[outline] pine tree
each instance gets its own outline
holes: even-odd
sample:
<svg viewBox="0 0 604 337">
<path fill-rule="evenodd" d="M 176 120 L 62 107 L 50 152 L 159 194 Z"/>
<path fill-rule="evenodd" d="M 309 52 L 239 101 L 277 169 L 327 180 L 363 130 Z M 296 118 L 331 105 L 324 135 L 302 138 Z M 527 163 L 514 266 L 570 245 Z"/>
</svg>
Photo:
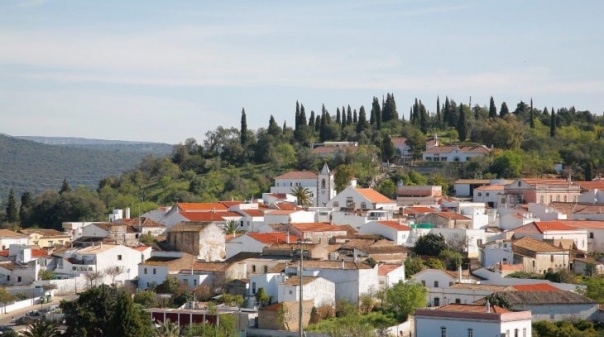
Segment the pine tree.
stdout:
<svg viewBox="0 0 604 337">
<path fill-rule="evenodd" d="M 500 111 L 499 113 L 501 118 L 504 118 L 508 113 L 509 115 L 509 110 L 507 105 L 506 102 L 503 102 L 501 106 Z"/>
<path fill-rule="evenodd" d="M 240 136 L 240 144 L 244 146 L 248 143 L 248 132 L 247 127 L 246 114 L 244 108 L 242 108 L 241 117 Z M 299 120 L 299 116 L 298 114 L 298 118 Z"/>
<path fill-rule="evenodd" d="M 68 183 L 67 182 L 66 178 L 63 179 L 62 185 L 59 191 L 59 194 L 62 194 L 67 192 L 71 192 L 71 189 Z"/>
<path fill-rule="evenodd" d="M 556 118 L 556 114 L 554 108 L 551 109 L 550 124 L 550 137 L 552 137 L 552 138 L 556 136 L 556 125 L 557 121 Z"/>
<path fill-rule="evenodd" d="M 534 116 L 533 101 L 531 97 L 530 106 L 530 128 L 533 129 L 535 128 Z"/>
<path fill-rule="evenodd" d="M 133 337 L 144 337 L 151 336 L 153 332 L 151 322 L 146 313 L 136 307 L 130 296 L 126 292 L 122 291 L 118 295 L 115 307 L 108 329 L 108 336 Z"/>
<path fill-rule="evenodd" d="M 460 111 L 459 116 L 457 123 L 457 129 L 460 141 L 463 142 L 466 140 L 467 136 L 467 127 L 465 115 L 465 112 L 463 108 L 463 104 L 460 104 L 459 107 Z"/>
<path fill-rule="evenodd" d="M 21 202 L 19 210 L 19 218 L 22 222 L 27 218 L 26 213 L 33 203 L 33 201 L 31 193 L 26 191 L 21 196 Z"/>
<path fill-rule="evenodd" d="M 493 98 L 491 95 L 490 99 L 489 110 L 489 118 L 491 118 L 493 119 L 497 117 L 497 109 Z"/>
<path fill-rule="evenodd" d="M 16 203 L 15 195 L 14 190 L 12 187 L 9 191 L 8 200 L 6 208 L 6 218 L 9 223 L 17 222 L 18 220 L 18 211 Z"/>
</svg>

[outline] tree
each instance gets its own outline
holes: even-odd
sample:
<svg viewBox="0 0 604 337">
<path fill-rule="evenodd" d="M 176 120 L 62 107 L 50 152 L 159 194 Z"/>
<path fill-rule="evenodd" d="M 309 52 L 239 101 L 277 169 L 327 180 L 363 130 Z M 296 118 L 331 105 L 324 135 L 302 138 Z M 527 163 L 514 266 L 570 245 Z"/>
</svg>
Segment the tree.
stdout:
<svg viewBox="0 0 604 337">
<path fill-rule="evenodd" d="M 500 109 L 500 117 L 503 118 L 508 114 L 509 114 L 509 109 L 506 103 L 507 102 L 503 102 Z"/>
<path fill-rule="evenodd" d="M 117 299 L 118 288 L 102 285 L 101 286 L 92 288 L 79 294 L 81 295 L 74 301 L 62 301 L 60 306 L 65 315 L 66 337 L 79 337 L 83 336 L 90 337 L 97 337 L 112 336 L 107 332 L 114 312 Z"/>
<path fill-rule="evenodd" d="M 297 201 L 297 205 L 302 206 L 311 206 L 313 203 L 312 196 L 311 198 L 311 193 L 308 189 L 308 188 L 301 186 L 296 186 L 291 189 L 291 194 L 296 197 Z"/>
<path fill-rule="evenodd" d="M 336 189 L 339 192 L 346 188 L 350 183 L 352 177 L 354 177 L 354 170 L 353 166 L 347 164 L 343 164 L 338 166 L 334 176 L 334 181 Z"/>
<path fill-rule="evenodd" d="M 437 256 L 444 250 L 448 247 L 446 245 L 445 238 L 440 234 L 434 234 L 430 233 L 420 237 L 417 241 L 415 247 L 415 253 L 420 255 Z"/>
<path fill-rule="evenodd" d="M 244 108 L 242 108 L 241 116 L 240 135 L 240 142 L 242 146 L 246 146 L 248 142 L 248 132 L 247 127 L 246 114 Z"/>
<path fill-rule="evenodd" d="M 274 115 L 271 115 L 269 121 L 269 125 L 267 130 L 268 134 L 273 136 L 274 137 L 278 137 L 281 135 L 282 131 L 278 124 L 276 122 L 273 116 Z"/>
<path fill-rule="evenodd" d="M 467 128 L 467 124 L 466 119 L 465 112 L 463 108 L 463 104 L 459 104 L 460 111 L 456 129 L 458 132 L 459 139 L 462 143 L 466 140 L 468 131 Z"/>
<path fill-rule="evenodd" d="M 135 294 L 133 299 L 134 303 L 138 304 L 145 308 L 151 308 L 157 306 L 157 294 L 152 290 L 147 289 L 138 292 Z"/>
<path fill-rule="evenodd" d="M 380 193 L 391 198 L 392 197 L 396 195 L 396 186 L 394 182 L 390 179 L 383 179 L 378 183 L 377 190 Z"/>
<path fill-rule="evenodd" d="M 33 202 L 31 193 L 26 191 L 22 193 L 21 198 L 21 202 L 19 210 L 19 219 L 23 221 L 24 218 L 25 220 L 28 216 L 27 212 L 29 212 Z"/>
<path fill-rule="evenodd" d="M 15 197 L 14 189 L 10 188 L 9 193 L 8 200 L 6 208 L 6 218 L 9 223 L 13 223 L 18 221 L 18 216 L 19 214 L 17 208 Z"/>
<path fill-rule="evenodd" d="M 404 283 L 400 281 L 386 291 L 386 307 L 389 307 L 396 315 L 400 321 L 405 321 L 409 314 L 413 314 L 416 308 L 425 307 L 427 289 L 422 284 L 416 283 Z"/>
<path fill-rule="evenodd" d="M 104 276 L 102 271 L 88 271 L 83 274 L 85 278 L 89 283 L 89 288 L 91 288 L 94 286 L 96 286 L 98 281 L 102 280 L 103 276 Z"/>
<path fill-rule="evenodd" d="M 438 257 L 444 264 L 447 270 L 455 271 L 456 270 L 460 267 L 463 261 L 463 259 L 462 255 L 458 252 L 448 249 L 442 250 Z"/>
<path fill-rule="evenodd" d="M 226 225 L 223 231 L 225 235 L 232 235 L 234 238 L 236 234 L 240 232 L 239 227 L 236 221 L 234 220 L 230 220 L 226 222 Z"/>
<path fill-rule="evenodd" d="M 495 156 L 493 163 L 490 167 L 490 172 L 494 173 L 500 178 L 517 178 L 521 176 L 522 170 L 522 159 L 519 154 L 513 151 L 503 151 Z"/>
<path fill-rule="evenodd" d="M 58 329 L 55 323 L 45 319 L 46 318 L 40 318 L 42 319 L 35 320 L 27 324 L 26 330 L 21 332 L 22 336 L 27 337 L 57 337 L 62 336 Z"/>
<path fill-rule="evenodd" d="M 110 277 L 111 279 L 111 284 L 115 286 L 115 279 L 125 272 L 125 270 L 124 266 L 119 266 L 115 265 L 117 266 L 112 266 L 105 269 L 104 274 Z"/>
<path fill-rule="evenodd" d="M 62 185 L 59 191 L 59 194 L 67 193 L 72 191 L 65 177 L 62 183 L 62 184 Z"/>
<path fill-rule="evenodd" d="M 384 135 L 382 139 L 381 146 L 381 153 L 382 161 L 385 162 L 389 161 L 394 155 L 395 151 L 394 145 L 389 135 Z"/>
<path fill-rule="evenodd" d="M 53 276 L 54 278 L 54 274 L 51 270 L 43 269 L 45 270 L 40 270 L 40 272 L 38 274 L 39 280 L 52 280 Z"/>
<path fill-rule="evenodd" d="M 556 117 L 556 113 L 554 109 L 552 107 L 550 118 L 550 137 L 552 138 L 556 136 L 556 122 L 557 124 Z"/>
<path fill-rule="evenodd" d="M 417 257 L 409 257 L 404 261 L 406 275 L 409 276 L 413 275 L 423 270 L 424 268 L 423 260 L 421 258 Z"/>
<path fill-rule="evenodd" d="M 490 100 L 489 109 L 489 118 L 494 119 L 496 116 L 497 118 L 497 109 L 495 104 L 494 101 L 493 97 L 491 96 Z"/>
<path fill-rule="evenodd" d="M 425 267 L 429 269 L 442 269 L 442 270 L 446 269 L 445 265 L 442 260 L 441 260 L 437 258 L 428 258 L 424 263 Z"/>
<path fill-rule="evenodd" d="M 529 117 L 530 119 L 529 124 L 531 129 L 534 129 L 535 127 L 534 118 L 536 117 L 534 116 L 533 101 L 531 97 L 530 106 L 530 113 Z"/>
<path fill-rule="evenodd" d="M 120 291 L 117 298 L 114 311 L 108 329 L 108 336 L 133 337 L 145 337 L 153 335 L 151 320 L 147 313 L 136 307 L 131 298 L 126 292 Z"/>
<path fill-rule="evenodd" d="M 4 308 L 4 313 L 6 313 L 6 306 L 7 304 L 12 302 L 15 300 L 15 296 L 6 290 L 6 288 L 2 287 L 0 289 L 0 304 L 1 302 Z"/>
<path fill-rule="evenodd" d="M 257 302 L 262 306 L 266 305 L 270 300 L 270 297 L 266 292 L 263 287 L 260 287 L 254 295 Z"/>
</svg>

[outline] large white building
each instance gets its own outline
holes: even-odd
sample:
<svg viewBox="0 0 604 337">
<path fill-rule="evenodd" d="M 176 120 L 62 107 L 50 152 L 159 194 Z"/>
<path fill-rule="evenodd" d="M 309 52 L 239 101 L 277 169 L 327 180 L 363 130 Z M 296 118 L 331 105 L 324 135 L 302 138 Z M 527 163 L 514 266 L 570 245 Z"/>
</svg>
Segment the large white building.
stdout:
<svg viewBox="0 0 604 337">
<path fill-rule="evenodd" d="M 531 318 L 531 311 L 521 311 L 513 312 L 497 306 L 485 305 L 475 305 L 451 304 L 440 307 L 429 309 L 417 309 L 415 313 L 415 331 L 413 335 L 419 337 L 428 336 L 451 337 L 459 337 L 463 336 L 472 337 L 531 337 L 532 333 Z"/>
<path fill-rule="evenodd" d="M 377 210 L 379 209 L 391 211 L 398 211 L 398 207 L 396 201 L 393 200 L 370 188 L 356 188 L 352 186 L 349 186 L 339 193 L 327 203 L 327 206 L 336 208 L 343 207 L 358 210 Z"/>
</svg>

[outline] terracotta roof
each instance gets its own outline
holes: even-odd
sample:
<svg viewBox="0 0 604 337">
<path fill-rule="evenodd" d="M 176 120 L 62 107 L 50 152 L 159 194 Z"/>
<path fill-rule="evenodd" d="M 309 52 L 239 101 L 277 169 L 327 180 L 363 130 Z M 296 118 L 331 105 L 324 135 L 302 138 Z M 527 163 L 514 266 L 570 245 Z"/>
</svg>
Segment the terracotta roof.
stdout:
<svg viewBox="0 0 604 337">
<path fill-rule="evenodd" d="M 437 308 L 434 310 L 443 311 L 465 312 L 470 313 L 489 313 L 486 305 L 459 304 L 449 304 Z M 497 314 L 506 313 L 510 313 L 511 311 L 501 307 L 494 305 L 490 305 L 490 313 Z"/>
<path fill-rule="evenodd" d="M 554 286 L 547 283 L 538 283 L 536 284 L 514 285 L 512 285 L 512 288 L 517 291 L 560 291 L 560 289 Z"/>
<path fill-rule="evenodd" d="M 371 201 L 373 203 L 394 203 L 396 202 L 373 189 L 369 188 L 357 188 L 356 191 L 367 199 Z"/>
<path fill-rule="evenodd" d="M 299 276 L 292 276 L 285 281 L 281 283 L 281 284 L 289 286 L 299 286 L 300 283 Z M 303 276 L 302 279 L 302 285 L 306 285 L 318 279 L 320 277 L 312 276 Z"/>
<path fill-rule="evenodd" d="M 501 298 L 512 305 L 534 305 L 575 304 L 597 304 L 597 302 L 581 295 L 570 291 L 557 290 L 555 291 L 512 291 L 495 293 L 496 296 Z M 484 302 L 484 299 L 478 302 L 476 303 Z"/>
<path fill-rule="evenodd" d="M 460 289 L 477 290 L 488 291 L 492 292 L 507 291 L 512 290 L 511 286 L 500 285 L 478 284 L 461 283 L 457 283 L 452 285 L 448 288 L 455 289 Z"/>
<path fill-rule="evenodd" d="M 224 204 L 220 203 L 177 203 L 177 204 L 179 211 L 227 211 L 227 208 Z"/>
<path fill-rule="evenodd" d="M 219 203 L 223 204 L 225 207 L 230 208 L 234 206 L 239 205 L 245 203 L 245 201 L 219 201 Z"/>
<path fill-rule="evenodd" d="M 574 184 L 565 179 L 559 179 L 537 178 L 521 178 L 520 180 L 531 186 L 544 185 L 560 185 L 564 186 L 571 185 Z"/>
<path fill-rule="evenodd" d="M 210 225 L 214 223 L 212 222 L 191 222 L 181 221 L 168 230 L 168 232 L 194 232 L 203 230 Z"/>
<path fill-rule="evenodd" d="M 572 227 L 567 225 L 562 222 L 558 221 L 541 221 L 539 222 L 535 221 L 534 223 L 538 230 L 542 233 L 546 231 L 559 231 L 574 230 L 576 229 Z"/>
<path fill-rule="evenodd" d="M 64 236 L 69 236 L 70 238 L 70 235 L 60 231 L 53 229 L 22 229 L 18 231 L 19 233 L 27 235 L 36 234 L 42 235 L 43 237 Z"/>
<path fill-rule="evenodd" d="M 338 152 L 353 152 L 357 151 L 358 147 L 356 146 L 349 145 L 347 146 L 318 146 L 310 151 L 314 154 L 332 154 Z"/>
<path fill-rule="evenodd" d="M 406 141 L 407 139 L 403 137 L 399 137 L 393 136 L 395 137 L 391 137 L 392 144 L 393 143 L 396 147 L 397 145 L 401 146 L 406 144 Z"/>
<path fill-rule="evenodd" d="M 293 211 L 302 210 L 303 208 L 293 203 L 289 202 L 279 202 L 272 205 L 278 209 L 283 210 L 289 210 Z"/>
<path fill-rule="evenodd" d="M 563 224 L 573 228 L 576 229 L 604 229 L 604 221 L 599 221 L 577 220 L 558 220 L 557 222 L 563 223 Z"/>
<path fill-rule="evenodd" d="M 436 212 L 435 214 L 438 216 L 451 220 L 471 220 L 471 219 L 461 214 L 456 213 L 452 212 Z"/>
<path fill-rule="evenodd" d="M 513 250 L 516 254 L 516 249 L 514 248 L 519 248 L 538 253 L 557 252 L 568 252 L 561 248 L 556 247 L 546 242 L 540 241 L 533 238 L 529 236 L 526 236 L 513 242 L 512 245 Z"/>
<path fill-rule="evenodd" d="M 401 224 L 396 221 L 377 221 L 377 223 L 394 229 L 398 231 L 410 231 L 411 229 L 410 227 Z"/>
<path fill-rule="evenodd" d="M 243 210 L 239 210 L 240 213 L 244 213 L 246 215 L 250 217 L 262 217 L 264 216 L 264 212 L 260 210 L 256 209 L 245 209 Z"/>
<path fill-rule="evenodd" d="M 451 146 L 439 146 L 433 147 L 425 151 L 424 153 L 429 154 L 447 154 L 457 150 L 462 153 L 479 153 L 486 154 L 490 152 L 490 149 L 483 145 L 477 146 L 460 146 L 455 145 Z"/>
<path fill-rule="evenodd" d="M 182 253 L 182 257 L 167 257 L 153 256 L 140 264 L 144 266 L 166 266 L 170 272 L 177 272 L 183 269 L 190 269 L 196 261 L 196 256 L 186 253 Z"/>
<path fill-rule="evenodd" d="M 405 207 L 403 211 L 404 214 L 416 214 L 433 213 L 437 211 L 433 208 L 421 206 L 414 206 L 412 207 Z"/>
<path fill-rule="evenodd" d="M 10 261 L 1 261 L 0 263 L 0 267 L 10 270 L 13 270 L 14 266 L 14 263 Z"/>
<path fill-rule="evenodd" d="M 138 246 L 136 247 L 131 247 L 132 249 L 143 252 L 144 251 L 153 247 L 148 246 Z"/>
<path fill-rule="evenodd" d="M 290 179 L 295 180 L 293 179 L 300 180 L 317 180 L 318 176 L 319 175 L 315 172 L 309 171 L 292 171 L 275 177 L 275 179 Z"/>
<path fill-rule="evenodd" d="M 0 238 L 28 238 L 28 236 L 15 232 L 10 230 L 4 229 L 0 229 Z"/>
<path fill-rule="evenodd" d="M 575 181 L 574 183 L 580 186 L 583 191 L 588 191 L 597 189 L 600 190 L 604 190 L 604 180 L 596 180 L 592 181 Z"/>
<path fill-rule="evenodd" d="M 275 209 L 271 209 L 264 212 L 265 215 L 289 215 L 293 213 L 297 212 L 297 210 L 287 210 Z"/>
<path fill-rule="evenodd" d="M 491 181 L 487 179 L 459 179 L 455 181 L 454 184 L 470 184 L 475 185 L 479 184 L 486 185 L 490 184 Z M 510 184 L 513 181 L 509 181 Z"/>
<path fill-rule="evenodd" d="M 278 232 L 269 232 L 267 233 L 247 233 L 246 235 L 262 243 L 266 244 L 270 244 L 287 243 L 288 239 L 288 235 L 286 233 Z M 289 242 L 296 242 L 299 238 L 293 235 L 289 235 Z"/>
<path fill-rule="evenodd" d="M 402 267 L 402 265 L 400 264 L 383 264 L 378 266 L 378 275 L 383 276 L 384 276 L 397 269 Z"/>
<path fill-rule="evenodd" d="M 479 187 L 474 189 L 474 190 L 481 191 L 502 191 L 504 190 L 504 186 L 502 185 L 489 185 L 485 186 L 481 186 Z"/>
<path fill-rule="evenodd" d="M 347 261 L 316 261 L 312 260 L 306 261 L 305 259 L 304 264 L 304 268 L 313 269 L 344 269 L 348 270 L 367 269 L 372 269 L 372 267 L 364 263 L 355 262 Z"/>
<path fill-rule="evenodd" d="M 32 257 L 37 258 L 49 257 L 49 256 L 46 251 L 39 249 L 31 249 L 31 251 Z M 9 250 L 3 250 L 1 251 L 0 252 L 0 256 L 4 257 L 8 257 L 9 255 Z"/>
<path fill-rule="evenodd" d="M 198 212 L 180 212 L 180 216 L 181 215 L 190 221 L 201 222 L 221 221 L 225 221 L 225 217 L 233 217 L 240 218 L 242 217 L 239 213 L 226 211 L 214 212 L 202 212 L 196 211 Z"/>
<path fill-rule="evenodd" d="M 348 229 L 342 226 L 338 225 L 333 225 L 329 223 L 324 223 L 321 222 L 317 223 L 293 223 L 289 225 L 302 232 L 322 232 L 343 231 L 348 231 Z"/>
</svg>

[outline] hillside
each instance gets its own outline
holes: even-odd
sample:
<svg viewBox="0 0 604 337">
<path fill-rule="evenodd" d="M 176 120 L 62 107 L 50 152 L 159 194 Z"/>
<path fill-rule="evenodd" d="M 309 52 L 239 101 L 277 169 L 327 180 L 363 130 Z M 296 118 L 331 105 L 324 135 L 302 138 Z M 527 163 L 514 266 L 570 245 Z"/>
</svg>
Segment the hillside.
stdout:
<svg viewBox="0 0 604 337">
<path fill-rule="evenodd" d="M 73 145 L 74 146 L 84 146 L 81 148 L 68 146 L 48 145 L 0 134 L 0 204 L 5 204 L 9 189 L 14 187 L 17 198 L 25 191 L 30 191 L 34 196 L 47 189 L 59 189 L 64 177 L 72 187 L 83 185 L 90 188 L 97 188 L 99 180 L 108 176 L 117 175 L 134 168 L 140 163 L 143 158 L 153 152 L 143 150 L 143 144 L 119 144 Z"/>
<path fill-rule="evenodd" d="M 114 140 L 93 139 L 85 138 L 63 137 L 50 137 L 28 136 L 19 136 L 14 138 L 28 140 L 48 145 L 58 145 L 88 149 L 129 152 L 150 154 L 156 157 L 168 156 L 172 151 L 172 145 L 164 143 L 141 142 Z"/>
</svg>

